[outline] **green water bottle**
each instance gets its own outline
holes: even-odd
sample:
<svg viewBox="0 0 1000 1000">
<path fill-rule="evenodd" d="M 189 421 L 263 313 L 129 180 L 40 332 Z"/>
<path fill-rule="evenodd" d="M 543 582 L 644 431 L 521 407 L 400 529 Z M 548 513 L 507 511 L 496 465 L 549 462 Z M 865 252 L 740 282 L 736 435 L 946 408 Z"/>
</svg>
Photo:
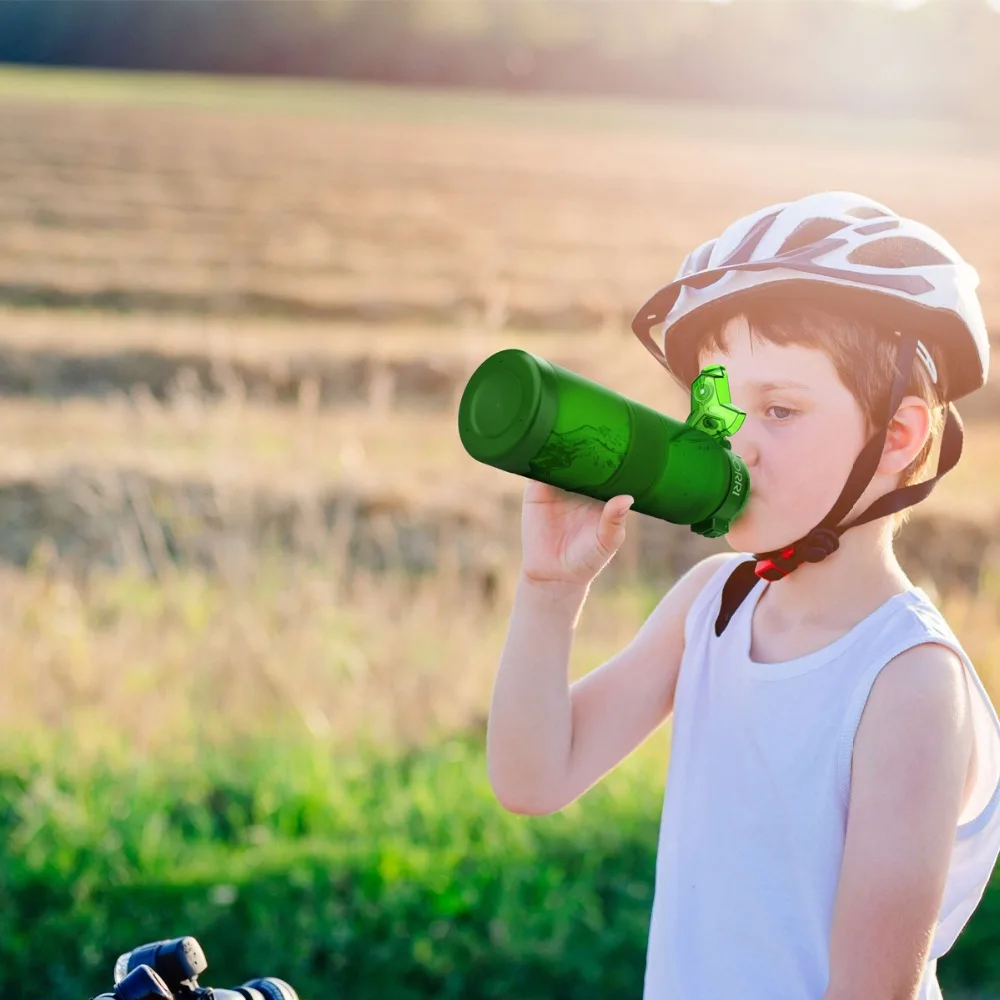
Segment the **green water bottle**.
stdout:
<svg viewBox="0 0 1000 1000">
<path fill-rule="evenodd" d="M 672 523 L 690 525 L 692 531 L 711 538 L 724 535 L 746 504 L 750 487 L 747 467 L 732 451 L 728 437 L 740 427 L 746 415 L 731 403 L 726 372 L 721 364 L 705 368 L 691 385 L 691 413 L 685 424 L 529 352 L 512 347 L 489 356 L 472 374 L 460 400 L 458 420 L 460 438 L 469 455 L 482 463 L 569 491 L 605 501 L 617 495 L 632 495 L 634 510 Z"/>
</svg>

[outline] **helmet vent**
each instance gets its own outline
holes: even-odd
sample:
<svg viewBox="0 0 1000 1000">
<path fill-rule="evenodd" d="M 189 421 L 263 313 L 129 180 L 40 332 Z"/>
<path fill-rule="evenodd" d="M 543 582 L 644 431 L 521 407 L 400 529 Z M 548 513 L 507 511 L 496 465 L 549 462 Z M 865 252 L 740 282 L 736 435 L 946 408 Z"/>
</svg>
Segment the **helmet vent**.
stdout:
<svg viewBox="0 0 1000 1000">
<path fill-rule="evenodd" d="M 814 218 L 802 223 L 786 238 L 778 251 L 778 255 L 807 246 L 849 226 L 844 221 L 825 218 Z"/>
<path fill-rule="evenodd" d="M 862 206 L 852 209 L 846 210 L 844 214 L 863 219 L 870 219 L 887 217 L 885 212 L 879 209 L 867 206 Z"/>
<path fill-rule="evenodd" d="M 852 263 L 877 267 L 898 269 L 928 265 L 952 264 L 951 261 L 937 250 L 920 240 L 909 237 L 888 237 L 867 243 L 851 251 L 847 259 Z"/>
<path fill-rule="evenodd" d="M 874 222 L 867 225 L 856 227 L 855 232 L 861 235 L 872 235 L 899 227 L 899 220 L 887 220 L 880 222 Z"/>
</svg>

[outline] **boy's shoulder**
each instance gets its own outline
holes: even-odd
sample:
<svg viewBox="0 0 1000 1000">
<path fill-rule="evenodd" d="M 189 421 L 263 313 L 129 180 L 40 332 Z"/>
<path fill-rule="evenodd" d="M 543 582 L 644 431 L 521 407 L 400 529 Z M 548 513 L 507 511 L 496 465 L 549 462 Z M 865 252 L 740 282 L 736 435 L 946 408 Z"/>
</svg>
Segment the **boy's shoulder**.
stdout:
<svg viewBox="0 0 1000 1000">
<path fill-rule="evenodd" d="M 710 613 L 717 604 L 726 581 L 739 564 L 755 558 L 751 553 L 729 551 L 713 554 L 704 558 L 689 571 L 697 590 L 689 611 L 689 617 L 699 617 Z"/>
<path fill-rule="evenodd" d="M 908 616 L 931 637 L 939 637 L 945 639 L 950 643 L 960 645 L 959 641 L 946 617 L 931 595 L 918 586 L 910 589 L 907 593 L 907 600 L 903 603 L 902 614 Z M 928 641 L 933 641 L 930 637 Z"/>
<path fill-rule="evenodd" d="M 748 553 L 727 551 L 713 554 L 704 558 L 691 569 L 691 574 L 699 576 L 703 585 L 702 592 L 712 589 L 721 590 L 724 583 L 736 566 L 745 561 L 754 560 L 754 556 Z"/>
</svg>

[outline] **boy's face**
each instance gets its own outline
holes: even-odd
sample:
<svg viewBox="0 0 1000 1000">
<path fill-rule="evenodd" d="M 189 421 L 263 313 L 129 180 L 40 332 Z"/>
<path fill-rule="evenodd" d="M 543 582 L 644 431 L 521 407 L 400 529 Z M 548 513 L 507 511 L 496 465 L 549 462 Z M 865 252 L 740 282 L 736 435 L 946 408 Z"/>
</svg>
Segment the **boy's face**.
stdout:
<svg viewBox="0 0 1000 1000">
<path fill-rule="evenodd" d="M 779 548 L 808 532 L 827 514 L 836 501 L 868 436 L 861 407 L 839 378 L 832 360 L 822 350 L 796 345 L 779 345 L 751 338 L 747 321 L 740 315 L 725 325 L 727 353 L 705 350 L 699 355 L 699 365 L 722 364 L 726 367 L 733 404 L 746 412 L 744 423 L 731 440 L 733 450 L 747 464 L 751 482 L 750 497 L 742 514 L 733 523 L 726 539 L 735 551 L 759 552 Z"/>
</svg>

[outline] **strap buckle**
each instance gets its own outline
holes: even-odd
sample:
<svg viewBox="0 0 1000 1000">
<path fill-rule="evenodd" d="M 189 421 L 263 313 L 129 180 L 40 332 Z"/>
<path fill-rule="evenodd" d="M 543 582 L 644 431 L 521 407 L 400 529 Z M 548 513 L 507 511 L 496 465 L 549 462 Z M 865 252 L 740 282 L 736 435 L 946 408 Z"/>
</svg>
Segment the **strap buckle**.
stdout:
<svg viewBox="0 0 1000 1000">
<path fill-rule="evenodd" d="M 776 561 L 769 559 L 758 560 L 754 568 L 754 573 L 758 578 L 770 581 L 776 581 L 788 576 L 795 567 L 785 568 Z M 795 547 L 791 546 L 781 552 L 777 558 L 783 562 L 792 559 L 795 553 Z"/>
</svg>

